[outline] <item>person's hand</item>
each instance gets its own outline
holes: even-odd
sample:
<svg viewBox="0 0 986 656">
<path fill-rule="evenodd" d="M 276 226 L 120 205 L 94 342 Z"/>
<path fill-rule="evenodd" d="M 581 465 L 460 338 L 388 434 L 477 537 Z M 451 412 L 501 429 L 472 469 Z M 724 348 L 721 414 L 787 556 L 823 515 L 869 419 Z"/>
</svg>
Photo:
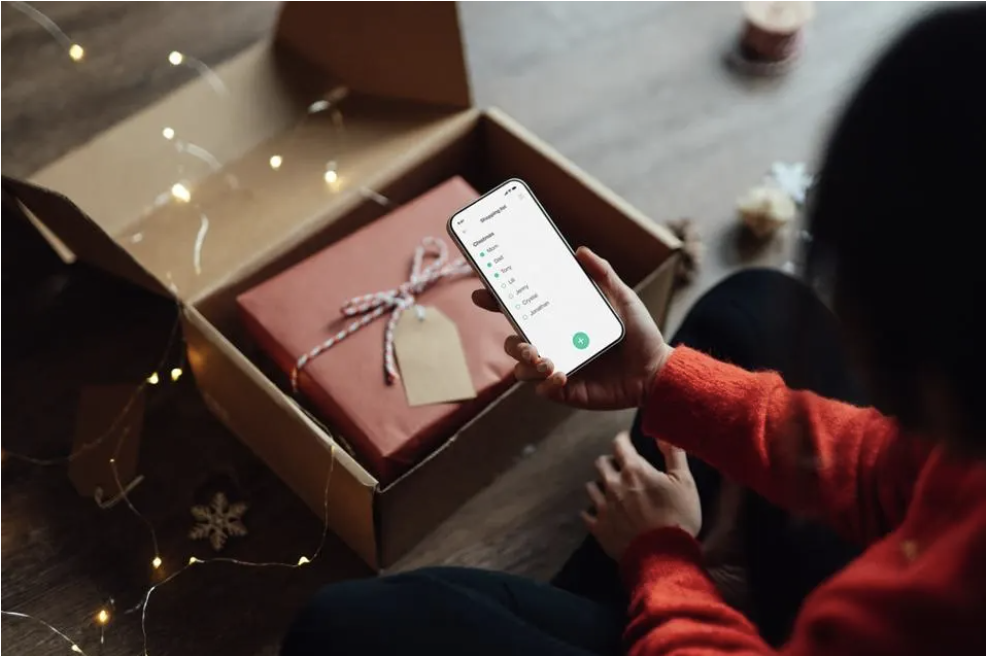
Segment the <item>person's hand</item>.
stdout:
<svg viewBox="0 0 986 656">
<path fill-rule="evenodd" d="M 633 538 L 652 530 L 668 527 L 678 527 L 693 537 L 697 536 L 702 522 L 700 502 L 696 486 L 688 465 L 686 455 L 681 449 L 659 442 L 659 446 L 664 456 L 667 472 L 659 471 L 642 457 L 632 445 L 628 433 L 622 432 L 614 440 L 614 456 L 601 456 L 595 464 L 601 480 L 588 483 L 586 488 L 592 504 L 593 512 L 583 512 L 582 516 L 588 529 L 596 538 L 606 553 L 619 562 Z"/>
<path fill-rule="evenodd" d="M 540 356 L 535 348 L 516 335 L 506 338 L 505 351 L 518 361 L 514 373 L 520 381 L 538 381 L 537 391 L 548 398 L 577 407 L 593 409 L 615 409 L 638 407 L 642 404 L 657 373 L 670 356 L 672 349 L 665 341 L 642 301 L 616 274 L 609 263 L 585 247 L 576 250 L 576 257 L 590 278 L 599 286 L 623 321 L 626 331 L 622 341 L 569 379 L 561 372 L 555 371 L 552 361 Z M 497 302 L 486 289 L 473 291 L 474 304 L 491 311 L 500 311 Z"/>
</svg>

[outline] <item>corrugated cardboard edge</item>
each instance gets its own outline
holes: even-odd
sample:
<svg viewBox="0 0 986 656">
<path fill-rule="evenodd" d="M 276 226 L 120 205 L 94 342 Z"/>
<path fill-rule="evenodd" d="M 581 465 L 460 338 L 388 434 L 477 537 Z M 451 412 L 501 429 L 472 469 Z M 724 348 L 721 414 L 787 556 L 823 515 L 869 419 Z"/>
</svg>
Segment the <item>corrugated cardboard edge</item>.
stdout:
<svg viewBox="0 0 986 656">
<path fill-rule="evenodd" d="M 395 562 L 471 497 L 503 473 L 527 444 L 536 443 L 545 437 L 571 413 L 572 409 L 537 398 L 531 385 L 515 385 L 462 428 L 440 448 L 412 470 L 414 475 L 405 475 L 378 496 L 378 510 L 380 521 L 380 562 L 385 567 Z M 523 430 L 509 430 L 519 425 L 523 425 Z"/>
<path fill-rule="evenodd" d="M 651 274 L 633 288 L 650 311 L 652 318 L 661 330 L 665 330 L 671 304 L 674 298 L 675 284 L 675 275 L 681 255 L 679 251 L 675 251 Z"/>
</svg>

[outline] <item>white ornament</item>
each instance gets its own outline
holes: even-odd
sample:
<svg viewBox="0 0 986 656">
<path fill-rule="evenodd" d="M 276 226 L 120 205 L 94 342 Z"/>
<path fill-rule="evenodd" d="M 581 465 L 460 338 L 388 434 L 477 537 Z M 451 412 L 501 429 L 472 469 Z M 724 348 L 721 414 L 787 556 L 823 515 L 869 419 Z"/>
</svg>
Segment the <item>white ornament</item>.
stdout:
<svg viewBox="0 0 986 656">
<path fill-rule="evenodd" d="M 806 172 L 806 167 L 804 163 L 789 164 L 781 162 L 777 162 L 772 165 L 767 179 L 783 191 L 799 206 L 805 202 L 807 192 L 813 183 L 813 176 Z"/>
<path fill-rule="evenodd" d="M 208 539 L 213 549 L 218 552 L 223 549 L 228 538 L 232 536 L 242 537 L 247 535 L 247 530 L 241 519 L 248 508 L 247 504 L 241 502 L 230 504 L 224 492 L 217 492 L 213 497 L 209 505 L 200 505 L 192 506 L 190 510 L 197 523 L 189 533 L 189 538 L 194 540 L 203 539 Z"/>
</svg>

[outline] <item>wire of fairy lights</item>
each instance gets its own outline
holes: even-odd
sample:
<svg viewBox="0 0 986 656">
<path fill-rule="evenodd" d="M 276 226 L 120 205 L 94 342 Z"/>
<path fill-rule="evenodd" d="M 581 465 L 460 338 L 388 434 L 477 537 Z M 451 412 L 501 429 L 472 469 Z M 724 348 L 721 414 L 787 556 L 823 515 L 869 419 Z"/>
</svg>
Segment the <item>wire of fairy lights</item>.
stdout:
<svg viewBox="0 0 986 656">
<path fill-rule="evenodd" d="M 202 250 L 210 225 L 210 220 L 203 207 L 193 200 L 193 193 L 184 180 L 173 184 L 169 191 L 159 195 L 151 210 L 171 200 L 181 203 L 190 203 L 198 213 L 200 223 L 193 246 L 192 261 L 196 275 L 202 275 Z M 348 87 L 341 85 L 332 89 L 307 107 L 304 117 L 294 130 L 296 135 L 314 115 L 327 114 L 341 138 L 345 136 L 344 121 L 339 105 L 349 94 Z M 211 152 L 199 145 L 180 138 L 173 127 L 165 126 L 161 133 L 162 137 L 173 144 L 177 152 L 193 157 L 207 164 L 213 173 L 222 171 L 222 165 Z M 322 177 L 327 186 L 334 189 L 339 181 L 338 164 L 337 160 L 328 160 L 324 166 Z M 198 63 L 193 67 L 208 80 L 222 80 L 200 60 L 193 60 Z M 272 171 L 279 171 L 286 161 L 283 155 L 275 153 L 269 157 L 268 164 Z M 379 193 L 363 188 L 360 193 L 385 207 L 390 202 Z M 190 61 L 189 57 L 173 50 L 169 56 L 169 61 L 173 66 Z M 233 191 L 239 190 L 239 180 L 231 173 L 224 177 L 225 184 Z M 130 236 L 130 242 L 135 243 L 143 240 L 143 233 L 137 232 Z M 223 85 L 223 93 L 228 93 Z M 292 143 L 296 136 L 285 146 Z"/>
<path fill-rule="evenodd" d="M 68 464 L 102 444 L 121 427 L 129 412 L 137 402 L 148 386 L 159 384 L 160 377 L 157 372 L 164 369 L 170 354 L 178 338 L 180 327 L 180 307 L 176 303 L 177 313 L 169 333 L 163 353 L 157 364 L 154 372 L 136 386 L 124 405 L 120 414 L 111 422 L 110 426 L 95 439 L 82 445 L 67 455 L 48 458 L 39 458 L 3 449 L 4 460 L 8 458 L 39 466 L 54 466 Z M 180 367 L 176 367 L 171 370 L 171 379 L 176 382 L 184 372 Z M 114 451 L 114 458 L 118 455 L 123 443 L 126 433 L 125 429 Z"/>
<path fill-rule="evenodd" d="M 101 435 L 64 456 L 45 458 L 4 450 L 2 456 L 32 465 L 49 467 L 68 464 L 101 445 L 115 433 L 120 433 L 109 463 L 121 499 L 132 514 L 146 526 L 153 546 L 152 568 L 158 571 L 164 564 L 154 523 L 133 503 L 129 493 L 130 487 L 121 481 L 116 461 L 131 427 L 123 425 L 130 411 L 148 387 L 158 385 L 166 374 L 172 382 L 177 382 L 184 373 L 179 365 L 166 372 L 166 363 L 179 337 L 181 310 L 180 302 L 176 302 L 177 312 L 163 353 L 155 369 L 135 387 L 119 414 Z M 200 559 L 193 556 L 179 569 L 147 588 L 136 605 L 123 611 L 125 615 L 139 611 L 144 656 L 149 655 L 147 630 L 150 602 L 154 592 L 170 583 L 190 569 L 220 563 L 251 568 L 301 568 L 317 560 L 322 553 L 328 538 L 329 494 L 336 460 L 336 446 L 330 442 L 329 466 L 324 487 L 321 536 L 315 549 L 308 555 L 301 555 L 296 562 L 268 561 L 252 561 L 227 557 Z M 9 2 L 12 6 L 47 31 L 65 51 L 72 62 L 80 62 L 87 56 L 83 46 L 73 41 L 50 17 L 27 2 Z M 202 61 L 179 51 L 171 51 L 167 59 L 172 66 L 187 66 L 198 72 L 219 95 L 229 91 L 220 77 Z M 333 123 L 342 129 L 342 115 L 337 105 L 348 93 L 348 89 L 338 87 L 307 107 L 306 117 L 330 110 Z M 43 627 L 69 645 L 70 651 L 87 656 L 81 646 L 64 631 L 37 616 L 19 611 L 0 610 L 0 616 L 29 621 Z M 206 162 L 214 170 L 222 169 L 215 157 L 197 144 L 176 140 L 176 149 Z M 208 217 L 200 211 L 201 225 L 195 241 L 193 260 L 197 272 L 201 271 L 201 249 L 208 226 Z M 104 631 L 113 619 L 111 608 L 100 607 L 92 618 L 100 628 L 100 645 L 104 640 Z M 178 202 L 190 202 L 191 190 L 182 182 L 176 182 L 170 190 L 170 197 Z M 333 185 L 339 180 L 336 161 L 329 160 L 322 174 L 326 184 Z M 383 206 L 392 205 L 386 196 L 365 187 L 360 189 L 362 195 Z M 273 171 L 279 169 L 285 159 L 276 154 L 270 157 L 269 164 Z M 175 139 L 175 130 L 165 126 L 161 136 L 170 141 Z M 138 233 L 130 237 L 133 242 L 141 241 L 142 235 Z M 236 180 L 227 182 L 235 188 Z"/>
<path fill-rule="evenodd" d="M 298 569 L 316 561 L 322 553 L 328 537 L 329 492 L 335 465 L 335 444 L 330 442 L 329 466 L 323 496 L 323 526 L 319 542 L 310 556 L 303 555 L 294 563 L 279 561 L 251 561 L 227 557 L 220 557 L 201 559 L 193 556 L 189 558 L 186 564 L 158 583 L 151 585 L 146 591 L 137 605 L 125 611 L 126 615 L 140 610 L 141 616 L 140 621 L 144 656 L 149 655 L 147 627 L 149 603 L 152 595 L 156 590 L 166 585 L 191 568 L 223 563 L 252 568 L 275 568 Z M 151 527 L 150 520 L 131 504 L 122 485 L 120 490 L 130 510 Z M 155 568 L 160 565 L 160 559 L 155 556 Z M 111 461 L 115 476 L 115 463 Z"/>
<path fill-rule="evenodd" d="M 56 627 L 35 616 L 20 612 L 14 611 L 0 610 L 0 616 L 7 617 L 24 619 L 40 625 L 69 644 L 71 651 L 81 654 L 85 656 L 85 651 L 73 640 L 67 635 Z"/>
<path fill-rule="evenodd" d="M 82 60 L 85 55 L 85 49 L 80 45 L 72 41 L 66 33 L 48 16 L 27 2 L 12 1 L 8 3 L 14 8 L 32 20 L 48 32 L 61 47 L 65 49 L 70 59 L 77 62 Z"/>
<path fill-rule="evenodd" d="M 219 563 L 254 568 L 284 568 L 297 569 L 316 561 L 322 553 L 328 537 L 329 493 L 335 465 L 336 453 L 334 443 L 330 442 L 329 465 L 324 489 L 322 515 L 323 524 L 319 542 L 310 555 L 301 555 L 295 563 L 279 561 L 255 561 L 226 557 L 203 559 L 191 556 L 186 564 L 159 582 L 148 587 L 137 604 L 123 613 L 130 614 L 139 611 L 144 656 L 149 654 L 147 629 L 150 599 L 155 591 L 171 582 L 190 568 Z M 110 428 L 91 441 L 65 456 L 53 458 L 36 458 L 19 453 L 3 450 L 4 457 L 39 466 L 54 466 L 68 463 L 102 443 L 121 427 L 130 410 L 147 387 L 159 384 L 167 361 L 178 338 L 180 325 L 180 307 L 157 367 L 147 378 L 137 385 L 120 412 L 110 424 Z M 132 502 L 128 488 L 120 478 L 116 461 L 130 431 L 130 426 L 123 426 L 109 461 L 110 467 L 119 496 L 131 513 L 145 525 L 153 545 L 152 569 L 157 570 L 163 565 L 155 524 Z M 85 651 L 63 631 L 36 616 L 24 612 L 2 610 L 0 616 L 29 620 L 45 628 L 69 644 L 71 651 L 85 655 Z M 105 628 L 111 620 L 112 614 L 108 608 L 102 607 L 94 615 L 95 623 L 100 627 L 102 643 Z M 177 382 L 183 373 L 180 367 L 170 369 L 171 382 Z"/>
</svg>

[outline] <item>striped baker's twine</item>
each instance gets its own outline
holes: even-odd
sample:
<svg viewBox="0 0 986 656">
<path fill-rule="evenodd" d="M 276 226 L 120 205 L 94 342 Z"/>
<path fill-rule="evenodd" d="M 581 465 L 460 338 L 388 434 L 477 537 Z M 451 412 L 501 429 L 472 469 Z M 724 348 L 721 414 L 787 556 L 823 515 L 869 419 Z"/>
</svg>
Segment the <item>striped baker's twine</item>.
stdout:
<svg viewBox="0 0 986 656">
<path fill-rule="evenodd" d="M 291 385 L 294 392 L 298 391 L 298 380 L 301 370 L 316 357 L 388 312 L 390 316 L 385 330 L 384 353 L 384 366 L 385 382 L 389 385 L 399 378 L 394 355 L 394 332 L 401 315 L 416 304 L 416 297 L 440 280 L 470 274 L 471 268 L 462 257 L 448 264 L 448 250 L 444 241 L 428 236 L 415 249 L 410 278 L 395 289 L 368 294 L 350 299 L 341 307 L 342 315 L 349 317 L 360 316 L 358 319 L 300 357 L 291 373 Z M 422 269 L 426 256 L 434 259 Z"/>
</svg>

